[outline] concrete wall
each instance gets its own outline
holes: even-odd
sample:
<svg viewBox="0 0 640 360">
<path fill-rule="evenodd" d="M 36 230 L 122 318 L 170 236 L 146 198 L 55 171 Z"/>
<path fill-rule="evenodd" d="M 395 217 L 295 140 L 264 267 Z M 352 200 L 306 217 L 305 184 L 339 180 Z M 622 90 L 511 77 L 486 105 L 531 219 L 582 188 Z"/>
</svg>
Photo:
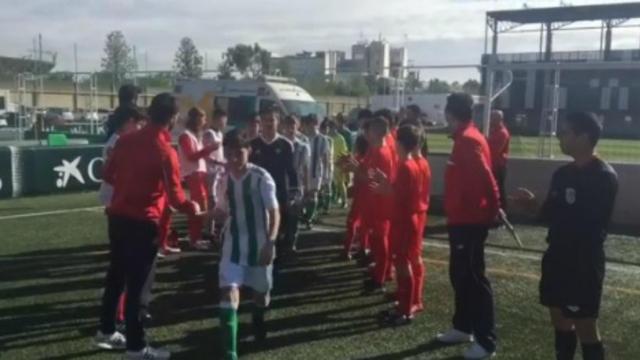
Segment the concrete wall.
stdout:
<svg viewBox="0 0 640 360">
<path fill-rule="evenodd" d="M 507 194 L 513 193 L 518 187 L 524 187 L 532 191 L 542 201 L 546 196 L 552 175 L 555 170 L 566 163 L 565 161 L 555 160 L 514 158 L 509 160 L 507 180 Z M 634 164 L 619 164 L 612 164 L 618 175 L 619 185 L 619 190 L 613 216 L 613 223 L 621 226 L 640 227 L 640 191 L 637 190 L 640 183 L 640 165 Z M 432 170 L 432 195 L 442 196 L 444 192 L 444 173 L 449 155 L 441 154 L 432 154 L 429 159 Z"/>
</svg>

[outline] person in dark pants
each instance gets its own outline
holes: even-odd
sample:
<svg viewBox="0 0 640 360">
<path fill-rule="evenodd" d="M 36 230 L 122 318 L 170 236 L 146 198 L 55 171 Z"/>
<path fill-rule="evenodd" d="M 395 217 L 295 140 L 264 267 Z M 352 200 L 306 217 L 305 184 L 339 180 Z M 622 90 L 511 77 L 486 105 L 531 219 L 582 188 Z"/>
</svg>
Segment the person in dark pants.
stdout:
<svg viewBox="0 0 640 360">
<path fill-rule="evenodd" d="M 507 202 L 505 186 L 507 171 L 507 161 L 509 152 L 510 138 L 511 136 L 508 130 L 504 124 L 504 113 L 500 110 L 493 110 L 491 113 L 490 132 L 488 142 L 491 152 L 492 168 L 499 190 L 501 202 L 501 208 L 506 211 Z"/>
<path fill-rule="evenodd" d="M 292 250 L 294 240 L 288 236 L 287 228 L 290 214 L 289 205 L 299 192 L 298 176 L 294 167 L 294 145 L 283 136 L 276 133 L 279 126 L 280 115 L 276 108 L 269 108 L 261 111 L 261 135 L 251 141 L 251 149 L 250 162 L 266 169 L 275 181 L 281 219 L 278 239 L 276 265 L 280 263 L 285 252 Z"/>
<path fill-rule="evenodd" d="M 553 175 L 546 200 L 540 210 L 533 192 L 520 188 L 513 197 L 514 204 L 539 215 L 548 226 L 547 248 L 542 260 L 542 275 L 540 283 L 540 302 L 549 309 L 552 323 L 555 333 L 555 351 L 557 360 L 574 360 L 578 338 L 582 345 L 582 356 L 584 360 L 605 360 L 605 352 L 597 322 L 600 307 L 605 269 L 605 254 L 603 245 L 607 236 L 618 188 L 617 174 L 611 166 L 596 156 L 595 149 L 601 133 L 601 127 L 595 115 L 582 112 L 568 115 L 558 134 L 562 152 L 572 157 L 574 161 L 558 169 Z"/>
<path fill-rule="evenodd" d="M 485 274 L 484 249 L 490 225 L 495 222 L 499 209 L 498 188 L 491 170 L 491 157 L 489 147 L 485 138 L 472 121 L 473 99 L 467 94 L 455 93 L 448 96 L 445 114 L 451 130 L 454 143 L 452 152 L 445 172 L 445 208 L 447 219 L 450 247 L 450 277 L 455 297 L 455 310 L 452 329 L 437 336 L 438 341 L 446 343 L 455 343 L 474 342 L 464 353 L 465 359 L 483 359 L 491 356 L 495 353 L 496 345 L 493 292 L 489 281 Z"/>
<path fill-rule="evenodd" d="M 193 216 L 200 212 L 198 204 L 186 200 L 181 184 L 177 155 L 171 144 L 171 136 L 168 129 L 175 122 L 178 112 L 178 105 L 175 97 L 167 93 L 155 96 L 148 111 L 152 123 L 138 131 L 120 138 L 105 166 L 102 179 L 114 187 L 111 205 L 107 208 L 110 248 L 110 261 L 102 301 L 100 327 L 94 340 L 97 346 L 104 349 L 121 349 L 126 347 L 125 359 L 168 359 L 170 355 L 168 351 L 147 346 L 142 318 L 140 314 L 140 306 L 143 289 L 151 275 L 158 248 L 158 223 L 167 202 L 175 209 Z M 126 286 L 127 292 L 125 320 L 126 324 L 126 338 L 115 329 L 115 318 L 118 299 Z"/>
</svg>

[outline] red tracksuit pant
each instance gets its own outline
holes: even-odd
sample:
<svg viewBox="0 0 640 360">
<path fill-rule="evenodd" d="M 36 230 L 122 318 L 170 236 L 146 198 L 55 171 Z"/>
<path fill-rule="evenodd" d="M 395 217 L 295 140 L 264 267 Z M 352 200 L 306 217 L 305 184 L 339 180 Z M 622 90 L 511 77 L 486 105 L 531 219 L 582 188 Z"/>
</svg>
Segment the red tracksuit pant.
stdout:
<svg viewBox="0 0 640 360">
<path fill-rule="evenodd" d="M 363 225 L 364 231 L 368 236 L 368 241 L 371 248 L 371 253 L 375 264 L 372 269 L 371 274 L 372 279 L 378 284 L 382 285 L 387 278 L 387 274 L 391 265 L 389 261 L 390 259 L 389 238 L 390 224 L 390 220 L 384 217 L 364 215 L 363 220 Z"/>
<path fill-rule="evenodd" d="M 198 203 L 202 212 L 207 210 L 208 195 L 207 184 L 207 174 L 202 172 L 196 172 L 186 177 L 186 183 L 190 193 L 190 199 Z M 204 218 L 201 216 L 190 216 L 188 219 L 188 228 L 190 241 L 193 246 L 197 240 L 201 239 L 204 226 Z"/>
<path fill-rule="evenodd" d="M 399 310 L 402 315 L 410 316 L 416 311 L 421 311 L 423 307 L 423 302 L 422 298 L 425 270 L 422 258 L 422 245 L 424 230 L 426 223 L 426 213 L 418 213 L 393 222 L 392 229 L 392 241 L 398 288 L 397 293 L 397 299 L 399 306 Z"/>
</svg>

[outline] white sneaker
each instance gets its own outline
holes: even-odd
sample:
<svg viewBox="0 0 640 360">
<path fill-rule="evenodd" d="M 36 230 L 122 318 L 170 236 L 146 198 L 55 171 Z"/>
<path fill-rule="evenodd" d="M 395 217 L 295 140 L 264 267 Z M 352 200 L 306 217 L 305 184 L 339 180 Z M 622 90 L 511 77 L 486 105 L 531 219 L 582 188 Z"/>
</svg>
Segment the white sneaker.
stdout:
<svg viewBox="0 0 640 360">
<path fill-rule="evenodd" d="M 99 348 L 107 350 L 121 350 L 126 348 L 126 340 L 125 336 L 121 333 L 117 331 L 111 334 L 104 334 L 100 331 L 98 331 L 94 339 L 95 345 Z"/>
<path fill-rule="evenodd" d="M 496 353 L 495 352 L 491 353 L 484 349 L 481 345 L 476 342 L 475 342 L 464 352 L 463 357 L 466 359 L 485 359 L 493 357 Z"/>
<path fill-rule="evenodd" d="M 139 351 L 126 351 L 124 358 L 126 360 L 166 360 L 170 358 L 170 352 L 166 350 L 162 349 L 155 349 L 147 345 L 145 348 Z"/>
<path fill-rule="evenodd" d="M 452 329 L 446 332 L 438 334 L 436 338 L 439 342 L 450 344 L 465 343 L 472 342 L 474 337 L 470 334 L 465 333 L 456 329 Z"/>
<path fill-rule="evenodd" d="M 165 251 L 168 253 L 173 253 L 173 254 L 177 253 L 181 253 L 181 249 L 176 247 L 167 246 L 164 250 Z"/>
<path fill-rule="evenodd" d="M 210 242 L 209 242 L 205 240 L 199 240 L 195 242 L 194 247 L 197 250 L 202 250 L 200 251 L 209 250 L 210 248 Z"/>
<path fill-rule="evenodd" d="M 158 254 L 156 254 L 158 259 L 164 259 L 166 256 L 166 254 L 161 250 L 156 253 Z"/>
</svg>

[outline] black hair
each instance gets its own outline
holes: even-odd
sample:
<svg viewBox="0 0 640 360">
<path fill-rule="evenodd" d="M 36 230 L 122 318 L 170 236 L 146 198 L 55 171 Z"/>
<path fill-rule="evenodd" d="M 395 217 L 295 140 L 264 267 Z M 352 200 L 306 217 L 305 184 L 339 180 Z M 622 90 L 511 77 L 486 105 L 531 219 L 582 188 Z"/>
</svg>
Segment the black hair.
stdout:
<svg viewBox="0 0 640 360">
<path fill-rule="evenodd" d="M 358 112 L 357 120 L 368 119 L 370 119 L 374 117 L 373 113 L 371 110 L 367 109 L 363 109 Z"/>
<path fill-rule="evenodd" d="M 268 106 L 260 110 L 260 113 L 259 113 L 261 116 L 275 114 L 280 114 L 280 110 L 279 109 L 276 105 L 271 105 L 273 106 Z"/>
<path fill-rule="evenodd" d="M 595 114 L 588 112 L 574 112 L 567 115 L 565 121 L 569 126 L 574 134 L 579 135 L 586 134 L 592 146 L 596 146 L 600 138 L 602 130 L 602 127 Z"/>
<path fill-rule="evenodd" d="M 109 117 L 106 124 L 106 131 L 107 139 L 111 137 L 115 133 L 120 130 L 125 123 L 130 119 L 133 119 L 137 122 L 143 120 L 145 116 L 140 109 L 134 106 L 119 106 Z"/>
<path fill-rule="evenodd" d="M 286 116 L 285 116 L 282 122 L 283 124 L 288 125 L 295 124 L 299 122 L 297 116 L 293 115 L 288 115 Z"/>
<path fill-rule="evenodd" d="M 169 125 L 173 117 L 178 113 L 179 109 L 178 105 L 177 100 L 172 94 L 168 93 L 161 93 L 155 96 L 154 96 L 148 109 L 148 114 L 152 123 L 160 125 Z"/>
<path fill-rule="evenodd" d="M 126 105 L 131 104 L 135 105 L 135 101 L 137 97 L 141 92 L 140 88 L 132 84 L 125 84 L 120 87 L 118 93 L 119 105 Z"/>
<path fill-rule="evenodd" d="M 215 109 L 213 112 L 212 117 L 218 119 L 222 117 L 226 117 L 227 116 L 227 112 L 221 109 Z"/>
<path fill-rule="evenodd" d="M 422 111 L 420 107 L 416 104 L 411 104 L 406 107 L 406 110 L 410 111 L 414 113 L 418 116 L 420 116 L 421 113 L 422 115 Z"/>
<path fill-rule="evenodd" d="M 389 130 L 389 126 L 388 122 L 385 118 L 381 117 L 374 117 L 364 123 L 363 128 L 366 132 L 370 130 L 375 132 L 376 134 L 384 136 Z"/>
<path fill-rule="evenodd" d="M 402 145 L 407 152 L 411 152 L 415 150 L 418 146 L 422 138 L 421 131 L 418 127 L 410 125 L 403 125 L 398 129 L 397 136 L 397 142 Z"/>
<path fill-rule="evenodd" d="M 473 98 L 469 94 L 463 93 L 451 93 L 447 98 L 447 103 L 445 108 L 445 112 L 451 115 L 461 122 L 467 122 L 471 121 L 473 112 Z"/>
<path fill-rule="evenodd" d="M 223 147 L 233 149 L 250 148 L 251 141 L 247 138 L 246 132 L 238 128 L 229 131 L 224 137 L 223 142 Z"/>
<path fill-rule="evenodd" d="M 310 124 L 314 122 L 319 122 L 319 120 L 316 114 L 312 113 L 304 117 L 302 120 L 305 124 Z"/>
<path fill-rule="evenodd" d="M 382 108 L 384 109 L 380 109 L 373 113 L 374 118 L 375 117 L 381 117 L 387 120 L 389 127 L 393 126 L 395 122 L 394 123 L 395 118 L 393 113 L 390 109 L 386 108 Z"/>
<path fill-rule="evenodd" d="M 355 153 L 361 156 L 363 156 L 367 153 L 368 149 L 368 143 L 364 135 L 361 134 L 357 136 L 355 141 L 354 148 Z"/>
<path fill-rule="evenodd" d="M 206 116 L 205 112 L 200 108 L 198 107 L 192 107 L 189 111 L 187 115 L 187 117 L 185 125 L 186 128 L 193 131 L 197 125 L 197 121 L 202 117 Z"/>
</svg>

